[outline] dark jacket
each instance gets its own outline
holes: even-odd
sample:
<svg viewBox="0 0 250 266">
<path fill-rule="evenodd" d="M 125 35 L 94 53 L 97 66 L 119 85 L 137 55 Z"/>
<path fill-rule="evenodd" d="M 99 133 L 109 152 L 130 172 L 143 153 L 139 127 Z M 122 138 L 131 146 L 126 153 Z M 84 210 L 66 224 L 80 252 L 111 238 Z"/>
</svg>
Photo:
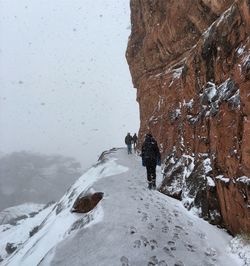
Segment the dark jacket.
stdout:
<svg viewBox="0 0 250 266">
<path fill-rule="evenodd" d="M 127 135 L 125 138 L 125 144 L 127 145 L 131 145 L 132 144 L 132 140 L 133 140 L 131 135 Z"/>
<path fill-rule="evenodd" d="M 138 138 L 136 134 L 134 134 L 133 137 L 133 143 L 137 143 Z"/>
<path fill-rule="evenodd" d="M 153 135 L 147 134 L 144 142 L 142 146 L 142 161 L 145 162 L 145 160 L 151 160 L 157 162 L 157 163 L 160 162 L 161 158 L 160 152 L 156 141 L 152 136 Z"/>
</svg>

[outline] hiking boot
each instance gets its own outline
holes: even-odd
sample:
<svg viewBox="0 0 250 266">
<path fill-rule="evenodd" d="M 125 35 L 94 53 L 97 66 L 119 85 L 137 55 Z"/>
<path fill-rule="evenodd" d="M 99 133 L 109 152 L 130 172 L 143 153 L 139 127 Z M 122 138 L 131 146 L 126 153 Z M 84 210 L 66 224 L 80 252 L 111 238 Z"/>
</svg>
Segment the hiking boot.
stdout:
<svg viewBox="0 0 250 266">
<path fill-rule="evenodd" d="M 156 189 L 156 180 L 154 179 L 152 179 L 152 188 L 155 189 Z"/>
</svg>

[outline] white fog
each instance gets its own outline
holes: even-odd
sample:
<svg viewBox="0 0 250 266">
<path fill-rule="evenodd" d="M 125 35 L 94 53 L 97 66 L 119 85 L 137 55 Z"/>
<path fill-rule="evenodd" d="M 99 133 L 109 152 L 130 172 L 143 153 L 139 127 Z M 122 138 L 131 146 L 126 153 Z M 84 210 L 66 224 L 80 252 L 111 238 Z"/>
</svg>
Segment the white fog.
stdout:
<svg viewBox="0 0 250 266">
<path fill-rule="evenodd" d="M 34 1 L 0 0 L 0 7 L 0 140 L 0 153 L 7 153 L 24 150 L 46 154 L 58 154 L 76 158 L 85 168 L 94 163 L 102 151 L 109 148 L 124 146 L 124 137 L 129 130 L 132 134 L 138 131 L 139 121 L 138 106 L 136 100 L 136 91 L 133 87 L 125 55 L 127 40 L 130 33 L 130 19 L 129 0 L 86 0 L 82 1 L 78 0 L 71 1 L 53 0 Z"/>
</svg>

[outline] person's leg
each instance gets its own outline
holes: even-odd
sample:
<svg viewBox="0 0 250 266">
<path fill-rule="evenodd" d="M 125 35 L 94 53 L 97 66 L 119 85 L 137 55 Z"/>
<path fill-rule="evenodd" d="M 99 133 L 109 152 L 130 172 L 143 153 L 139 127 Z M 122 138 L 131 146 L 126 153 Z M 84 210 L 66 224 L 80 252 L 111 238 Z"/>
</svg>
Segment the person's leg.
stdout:
<svg viewBox="0 0 250 266">
<path fill-rule="evenodd" d="M 131 148 L 131 144 L 129 144 L 128 147 L 129 154 L 132 154 Z"/>
<path fill-rule="evenodd" d="M 150 164 L 146 159 L 145 163 L 147 172 L 148 189 L 149 188 L 150 190 L 152 187 L 151 171 L 151 165 Z"/>
<path fill-rule="evenodd" d="M 129 155 L 129 145 L 127 145 L 127 151 Z"/>
<path fill-rule="evenodd" d="M 153 162 L 152 165 L 152 185 L 155 190 L 156 188 L 156 162 Z"/>
<path fill-rule="evenodd" d="M 156 186 L 156 162 L 152 160 L 151 160 L 149 165 L 150 165 L 149 169 L 151 181 L 152 183 L 152 188 L 154 188 L 155 190 Z"/>
</svg>

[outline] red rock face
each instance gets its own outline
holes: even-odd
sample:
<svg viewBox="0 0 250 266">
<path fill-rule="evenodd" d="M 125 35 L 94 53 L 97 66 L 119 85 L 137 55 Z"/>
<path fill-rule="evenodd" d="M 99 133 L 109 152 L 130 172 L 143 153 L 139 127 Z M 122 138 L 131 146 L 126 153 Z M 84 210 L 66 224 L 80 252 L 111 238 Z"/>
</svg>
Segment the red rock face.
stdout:
<svg viewBox="0 0 250 266">
<path fill-rule="evenodd" d="M 169 159 L 169 154 L 175 163 L 187 161 L 182 159 L 189 155 L 193 160 L 194 166 L 190 163 L 189 168 L 197 173 L 197 182 L 201 175 L 195 170 L 195 165 L 203 165 L 202 176 L 208 180 L 210 176 L 216 185 L 215 190 L 220 206 L 218 210 L 222 216 L 222 223 L 233 233 L 250 230 L 250 51 L 250 0 L 227 0 L 223 1 L 215 0 L 186 0 L 184 5 L 182 0 L 159 0 L 149 1 L 131 0 L 131 16 L 132 30 L 126 54 L 134 85 L 137 90 L 137 98 L 140 108 L 140 116 L 141 122 L 139 136 L 141 143 L 145 133 L 150 130 L 158 141 L 163 155 Z M 167 187 L 171 178 L 177 180 L 177 176 L 182 180 L 179 187 L 182 193 L 182 199 L 185 198 L 189 176 L 184 168 L 175 176 L 169 172 L 169 165 L 166 165 L 165 178 L 170 179 L 162 184 L 162 191 L 171 191 Z M 211 194 L 209 189 L 201 195 L 207 199 L 207 215 L 212 218 L 211 204 Z M 193 206 L 203 207 L 196 204 L 199 191 L 193 194 Z M 198 187 L 203 190 L 206 186 L 202 180 L 203 185 Z M 209 162 L 209 169 L 204 165 Z"/>
</svg>

